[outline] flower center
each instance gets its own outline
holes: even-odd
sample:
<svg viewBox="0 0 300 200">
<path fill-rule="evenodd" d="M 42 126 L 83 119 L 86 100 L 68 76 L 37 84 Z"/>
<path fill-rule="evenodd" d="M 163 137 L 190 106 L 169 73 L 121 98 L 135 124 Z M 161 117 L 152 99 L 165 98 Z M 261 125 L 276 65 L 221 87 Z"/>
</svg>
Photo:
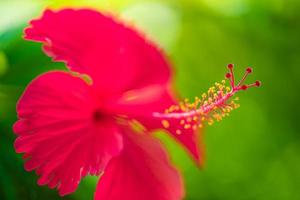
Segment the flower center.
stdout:
<svg viewBox="0 0 300 200">
<path fill-rule="evenodd" d="M 98 122 L 103 120 L 105 118 L 104 113 L 103 113 L 99 110 L 95 110 L 92 117 L 94 122 Z"/>
</svg>

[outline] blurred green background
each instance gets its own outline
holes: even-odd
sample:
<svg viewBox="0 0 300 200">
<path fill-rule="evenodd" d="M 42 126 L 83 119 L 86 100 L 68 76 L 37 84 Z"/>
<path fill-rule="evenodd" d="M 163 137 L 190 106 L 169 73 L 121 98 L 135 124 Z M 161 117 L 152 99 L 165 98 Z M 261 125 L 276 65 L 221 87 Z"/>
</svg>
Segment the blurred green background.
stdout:
<svg viewBox="0 0 300 200">
<path fill-rule="evenodd" d="M 22 30 L 29 20 L 40 15 L 45 7 L 83 6 L 116 12 L 145 31 L 147 35 L 162 46 L 173 62 L 175 71 L 175 85 L 181 96 L 192 97 L 203 93 L 215 82 L 223 79 L 227 63 L 237 63 L 237 73 L 242 73 L 245 66 L 254 66 L 254 74 L 250 81 L 261 79 L 263 87 L 240 93 L 240 108 L 232 112 L 231 116 L 218 123 L 206 128 L 205 136 L 206 152 L 206 163 L 203 169 L 198 169 L 183 150 L 172 140 L 163 134 L 159 135 L 164 141 L 171 154 L 174 161 L 179 167 L 184 175 L 188 200 L 296 200 L 300 199 L 300 124 L 298 115 L 300 111 L 299 101 L 300 73 L 300 1 L 294 0 L 163 0 L 158 1 L 130 0 L 43 1 L 37 0 L 0 0 L 0 200 L 37 200 L 60 199 L 56 191 L 37 186 L 34 172 L 28 173 L 23 169 L 21 157 L 14 152 L 13 143 L 15 136 L 12 132 L 12 125 L 16 119 L 15 105 L 18 98 L 28 83 L 39 74 L 50 69 L 62 68 L 63 64 L 53 62 L 41 52 L 40 45 L 22 40 Z M 73 194 L 62 198 L 71 200 L 92 199 L 97 180 L 95 177 L 87 177 L 80 185 L 79 189 Z"/>
</svg>

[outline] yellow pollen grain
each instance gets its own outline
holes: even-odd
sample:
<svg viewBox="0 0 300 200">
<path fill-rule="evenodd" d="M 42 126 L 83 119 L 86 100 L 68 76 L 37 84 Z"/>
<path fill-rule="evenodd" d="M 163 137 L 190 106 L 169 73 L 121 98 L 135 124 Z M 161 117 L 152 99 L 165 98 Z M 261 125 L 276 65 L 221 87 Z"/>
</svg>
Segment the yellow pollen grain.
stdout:
<svg viewBox="0 0 300 200">
<path fill-rule="evenodd" d="M 182 118 L 182 120 L 180 120 L 180 124 L 183 125 L 185 124 L 185 122 Z"/>
<path fill-rule="evenodd" d="M 213 116 L 217 121 L 221 121 L 222 119 L 221 115 L 219 114 L 214 114 Z"/>
<path fill-rule="evenodd" d="M 192 127 L 191 126 L 190 124 L 186 124 L 185 126 L 184 124 L 184 129 L 188 129 Z"/>
<path fill-rule="evenodd" d="M 163 120 L 161 121 L 164 128 L 169 128 L 170 126 L 169 122 L 167 120 Z"/>
<path fill-rule="evenodd" d="M 191 109 L 196 107 L 195 103 L 192 103 L 189 105 Z"/>
<path fill-rule="evenodd" d="M 199 124 L 198 127 L 201 128 L 204 126 L 201 124 Z"/>
<path fill-rule="evenodd" d="M 186 107 L 182 104 L 181 103 L 180 108 L 182 111 L 186 111 Z"/>
<path fill-rule="evenodd" d="M 195 115 L 193 118 L 194 121 L 197 121 L 198 119 L 197 115 L 196 117 Z"/>
<path fill-rule="evenodd" d="M 212 125 L 213 123 L 213 121 L 209 121 L 208 124 L 208 125 Z"/>
</svg>

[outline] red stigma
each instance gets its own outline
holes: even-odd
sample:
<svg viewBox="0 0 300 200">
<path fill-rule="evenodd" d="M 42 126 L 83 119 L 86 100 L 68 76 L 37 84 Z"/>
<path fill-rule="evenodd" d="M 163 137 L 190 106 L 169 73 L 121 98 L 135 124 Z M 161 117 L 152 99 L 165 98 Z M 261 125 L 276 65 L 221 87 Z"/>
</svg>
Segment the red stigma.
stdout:
<svg viewBox="0 0 300 200">
<path fill-rule="evenodd" d="M 231 74 L 230 73 L 226 73 L 225 77 L 228 79 L 231 78 Z"/>
<path fill-rule="evenodd" d="M 259 87 L 261 86 L 261 82 L 260 81 L 256 81 L 255 84 L 258 88 Z"/>
<path fill-rule="evenodd" d="M 228 69 L 233 69 L 234 65 L 235 64 L 228 64 L 227 68 L 228 66 Z"/>
<path fill-rule="evenodd" d="M 252 73 L 253 69 L 250 67 L 249 67 L 246 69 L 247 73 Z"/>
</svg>

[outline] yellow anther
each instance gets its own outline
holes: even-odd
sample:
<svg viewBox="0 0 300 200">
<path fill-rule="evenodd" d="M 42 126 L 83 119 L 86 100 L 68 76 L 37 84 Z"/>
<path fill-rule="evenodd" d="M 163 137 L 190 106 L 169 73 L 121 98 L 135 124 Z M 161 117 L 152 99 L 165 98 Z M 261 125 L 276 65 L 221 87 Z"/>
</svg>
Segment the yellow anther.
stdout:
<svg viewBox="0 0 300 200">
<path fill-rule="evenodd" d="M 180 135 L 181 134 L 181 130 L 177 129 L 176 132 L 177 135 Z"/>
<path fill-rule="evenodd" d="M 214 114 L 213 117 L 218 121 L 222 120 L 222 116 L 219 114 Z"/>
<path fill-rule="evenodd" d="M 208 125 L 212 125 L 214 122 L 215 121 L 211 120 L 208 122 Z"/>
<path fill-rule="evenodd" d="M 184 105 L 180 105 L 180 110 L 184 111 L 183 112 L 187 110 L 185 106 Z"/>
<path fill-rule="evenodd" d="M 194 104 L 194 108 L 196 109 L 198 107 L 199 103 L 199 101 L 196 101 Z"/>
<path fill-rule="evenodd" d="M 185 122 L 182 118 L 182 120 L 180 120 L 180 124 L 183 125 L 185 124 Z"/>
<path fill-rule="evenodd" d="M 193 118 L 194 121 L 197 121 L 198 119 L 197 115 L 196 117 L 195 115 Z"/>
<path fill-rule="evenodd" d="M 169 128 L 170 127 L 170 123 L 166 120 L 163 120 L 161 121 L 164 128 Z"/>
<path fill-rule="evenodd" d="M 195 108 L 194 103 L 191 103 L 187 105 L 189 109 L 190 108 L 194 108 L 194 106 Z"/>
<path fill-rule="evenodd" d="M 198 127 L 201 128 L 203 127 L 203 124 L 199 124 Z"/>
<path fill-rule="evenodd" d="M 190 124 L 185 124 L 184 127 L 184 129 L 188 129 L 192 127 L 191 126 Z"/>
<path fill-rule="evenodd" d="M 192 122 L 192 118 L 190 117 L 188 117 L 187 120 L 187 122 Z"/>
<path fill-rule="evenodd" d="M 217 88 L 221 91 L 224 89 L 224 86 L 221 85 Z"/>
<path fill-rule="evenodd" d="M 179 106 L 175 105 L 177 106 L 174 106 L 174 110 L 177 111 L 180 109 Z"/>
</svg>

